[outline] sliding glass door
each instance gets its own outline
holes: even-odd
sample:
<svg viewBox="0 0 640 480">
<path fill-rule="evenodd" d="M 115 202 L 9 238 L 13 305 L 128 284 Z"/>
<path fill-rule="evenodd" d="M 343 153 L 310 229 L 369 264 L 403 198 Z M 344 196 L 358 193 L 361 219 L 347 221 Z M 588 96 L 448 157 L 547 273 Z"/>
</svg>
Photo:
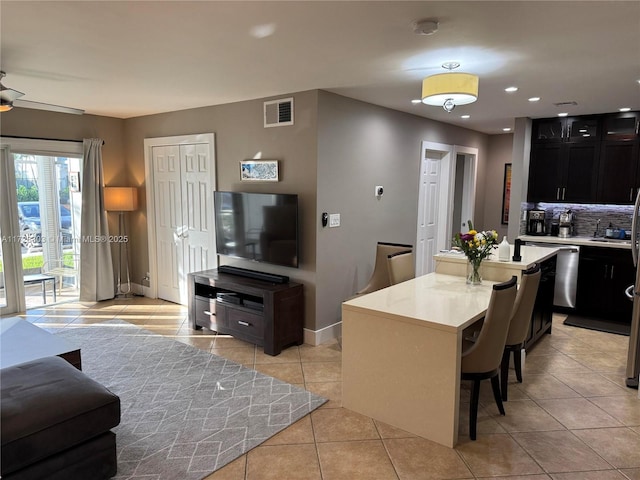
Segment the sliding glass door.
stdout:
<svg viewBox="0 0 640 480">
<path fill-rule="evenodd" d="M 3 305 L 4 313 L 19 311 L 51 303 L 78 299 L 79 245 L 81 198 L 79 181 L 82 149 L 82 143 L 3 138 L 5 167 L 8 173 L 5 183 L 3 215 L 15 212 L 14 221 L 1 224 L 4 237 L 14 239 L 12 246 L 7 252 L 7 243 L 2 243 L 2 263 L 14 264 L 14 268 L 2 268 L 5 284 Z"/>
</svg>

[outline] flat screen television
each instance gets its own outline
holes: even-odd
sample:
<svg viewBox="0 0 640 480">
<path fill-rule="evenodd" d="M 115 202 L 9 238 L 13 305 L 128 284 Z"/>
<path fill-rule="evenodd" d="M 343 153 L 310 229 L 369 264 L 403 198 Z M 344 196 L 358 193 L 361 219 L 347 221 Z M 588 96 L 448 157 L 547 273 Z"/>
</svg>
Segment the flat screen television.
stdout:
<svg viewBox="0 0 640 480">
<path fill-rule="evenodd" d="M 299 259 L 298 214 L 298 196 L 294 194 L 273 194 L 223 191 L 214 191 L 214 206 L 216 225 L 216 246 L 218 254 L 260 262 L 289 267 L 298 267 Z"/>
</svg>

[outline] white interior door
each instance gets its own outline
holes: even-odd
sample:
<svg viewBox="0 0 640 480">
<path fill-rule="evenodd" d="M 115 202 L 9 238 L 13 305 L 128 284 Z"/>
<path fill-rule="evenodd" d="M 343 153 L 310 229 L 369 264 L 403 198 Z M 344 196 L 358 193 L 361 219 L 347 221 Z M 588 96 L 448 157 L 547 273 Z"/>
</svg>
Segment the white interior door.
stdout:
<svg viewBox="0 0 640 480">
<path fill-rule="evenodd" d="M 437 252 L 437 237 L 439 220 L 440 180 L 444 153 L 431 150 L 424 150 L 421 164 L 418 215 L 418 235 L 416 247 L 416 261 L 420 275 L 433 272 L 435 268 L 432 256 Z"/>
<path fill-rule="evenodd" d="M 187 304 L 187 273 L 216 267 L 215 236 L 212 193 L 214 189 L 215 169 L 212 158 L 210 144 L 203 144 L 161 145 L 151 147 L 151 168 L 153 180 L 153 198 L 155 245 L 155 258 L 149 263 L 155 265 L 153 278 L 157 287 L 157 297 L 181 304 Z"/>
<path fill-rule="evenodd" d="M 157 268 L 160 273 L 157 280 L 158 297 L 180 304 L 180 284 L 182 280 L 183 261 L 182 230 L 182 190 L 179 151 L 179 145 L 154 147 L 152 155 L 153 159 L 154 192 L 156 235 Z"/>
<path fill-rule="evenodd" d="M 457 226 L 453 226 L 454 206 L 457 197 L 462 204 L 460 208 L 462 221 L 471 220 L 474 209 L 477 149 L 426 141 L 422 143 L 421 158 L 416 250 L 416 276 L 423 275 L 435 271 L 434 254 L 443 249 L 450 249 L 451 239 Z M 462 182 L 456 182 L 456 157 L 464 162 Z M 463 190 L 456 197 L 456 190 Z"/>
</svg>

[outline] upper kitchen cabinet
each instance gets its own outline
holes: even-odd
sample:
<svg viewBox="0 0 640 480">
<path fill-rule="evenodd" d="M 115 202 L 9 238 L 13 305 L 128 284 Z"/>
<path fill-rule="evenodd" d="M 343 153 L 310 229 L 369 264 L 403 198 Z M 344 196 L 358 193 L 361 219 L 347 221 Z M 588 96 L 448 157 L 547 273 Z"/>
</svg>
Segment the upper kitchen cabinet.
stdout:
<svg viewBox="0 0 640 480">
<path fill-rule="evenodd" d="M 533 121 L 528 193 L 527 200 L 531 202 L 600 203 L 625 204 L 633 202 L 640 186 L 639 144 L 640 138 L 638 131 L 640 120 L 640 112 L 628 112 L 620 114 L 592 115 L 577 117 L 538 119 Z"/>
<path fill-rule="evenodd" d="M 640 112 L 625 112 L 623 113 L 606 115 L 604 119 L 604 138 L 606 141 L 613 140 L 635 140 L 638 138 L 640 127 Z"/>
<path fill-rule="evenodd" d="M 574 143 L 553 143 L 532 145 L 529 175 L 528 202 L 551 202 L 588 203 L 595 199 L 597 192 L 597 181 L 599 150 L 598 142 L 578 142 Z"/>
<path fill-rule="evenodd" d="M 532 139 L 533 144 L 573 142 L 594 141 L 600 140 L 601 130 L 601 117 L 595 116 L 567 117 L 558 117 L 547 119 L 538 119 L 533 122 Z"/>
<path fill-rule="evenodd" d="M 598 203 L 613 204 L 633 204 L 640 186 L 639 145 L 637 141 L 607 141 L 603 142 L 600 159 L 598 182 L 598 193 L 597 197 Z"/>
<path fill-rule="evenodd" d="M 625 204 L 633 204 L 640 187 L 640 138 L 639 134 L 640 112 L 627 112 L 616 114 L 609 114 L 604 117 L 603 140 L 601 150 L 599 173 L 598 198 L 598 203 Z"/>
</svg>

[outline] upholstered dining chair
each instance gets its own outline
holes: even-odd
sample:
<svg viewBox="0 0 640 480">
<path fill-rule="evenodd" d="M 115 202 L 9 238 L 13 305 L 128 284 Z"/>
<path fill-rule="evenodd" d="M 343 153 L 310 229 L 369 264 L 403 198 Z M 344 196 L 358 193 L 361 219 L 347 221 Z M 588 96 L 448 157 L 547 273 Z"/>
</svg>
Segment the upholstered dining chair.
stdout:
<svg viewBox="0 0 640 480">
<path fill-rule="evenodd" d="M 530 327 L 533 310 L 541 276 L 540 266 L 537 264 L 523 272 L 520 286 L 517 294 L 508 332 L 505 346 L 501 363 L 501 389 L 503 402 L 508 400 L 508 385 L 509 365 L 511 352 L 513 351 L 514 365 L 517 381 L 522 384 L 521 352 Z"/>
<path fill-rule="evenodd" d="M 490 379 L 496 404 L 501 415 L 505 414 L 501 398 L 499 378 L 501 360 L 517 292 L 517 277 L 513 276 L 509 281 L 493 285 L 492 293 L 481 330 L 475 342 L 469 342 L 467 349 L 463 349 L 461 363 L 461 376 L 463 380 L 473 380 L 470 403 L 469 418 L 469 435 L 472 441 L 476 439 L 477 419 L 480 385 L 481 380 Z"/>
<path fill-rule="evenodd" d="M 396 243 L 378 242 L 376 250 L 376 256 L 374 268 L 371 278 L 365 286 L 354 295 L 359 296 L 379 290 L 386 287 L 390 286 L 390 282 L 388 266 L 388 256 L 394 253 L 405 251 L 414 249 L 412 245 L 402 244 Z"/>
<path fill-rule="evenodd" d="M 415 278 L 415 259 L 413 251 L 409 250 L 388 255 L 388 267 L 390 284 L 393 285 Z"/>
</svg>

